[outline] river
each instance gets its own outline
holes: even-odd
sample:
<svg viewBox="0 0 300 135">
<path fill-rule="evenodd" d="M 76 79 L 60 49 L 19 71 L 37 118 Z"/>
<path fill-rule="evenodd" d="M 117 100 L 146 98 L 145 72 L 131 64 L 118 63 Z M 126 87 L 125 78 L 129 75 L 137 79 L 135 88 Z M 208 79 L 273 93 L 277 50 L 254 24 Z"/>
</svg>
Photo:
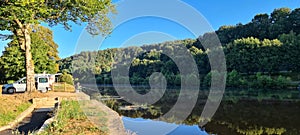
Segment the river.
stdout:
<svg viewBox="0 0 300 135">
<path fill-rule="evenodd" d="M 129 103 L 124 100 L 106 101 L 107 105 L 117 111 L 121 116 L 122 114 L 125 128 L 139 135 L 164 134 L 175 135 L 187 134 L 188 135 L 204 135 L 208 134 L 229 135 L 252 134 L 289 134 L 296 135 L 300 134 L 300 95 L 298 90 L 266 90 L 244 89 L 226 89 L 221 103 L 213 117 L 209 121 L 208 123 L 199 127 L 199 123 L 202 117 L 200 117 L 207 99 L 208 90 L 199 90 L 198 100 L 195 106 L 184 121 L 179 120 L 175 117 L 167 118 L 161 118 L 175 105 L 181 89 L 167 89 L 161 99 L 152 105 L 135 103 L 134 109 L 124 109 L 124 108 L 132 107 L 133 103 Z M 112 87 L 99 87 L 99 92 L 103 95 L 117 96 L 117 94 Z M 143 87 L 135 87 L 134 89 L 141 94 L 146 94 L 150 91 Z M 178 110 L 176 114 L 184 114 L 183 110 Z M 92 97 L 97 98 L 97 93 L 93 93 Z"/>
</svg>

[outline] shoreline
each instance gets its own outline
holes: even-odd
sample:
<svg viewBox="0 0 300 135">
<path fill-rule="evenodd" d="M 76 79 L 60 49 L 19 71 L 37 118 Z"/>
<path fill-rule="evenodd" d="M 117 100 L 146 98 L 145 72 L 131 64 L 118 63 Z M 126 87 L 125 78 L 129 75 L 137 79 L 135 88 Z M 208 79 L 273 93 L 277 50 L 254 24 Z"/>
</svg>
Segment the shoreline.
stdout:
<svg viewBox="0 0 300 135">
<path fill-rule="evenodd" d="M 104 104 L 101 102 L 91 99 L 93 100 L 78 100 L 83 102 L 79 103 L 82 105 L 81 107 L 86 114 L 86 115 L 90 121 L 94 123 L 96 125 L 98 125 L 97 117 L 90 115 L 92 116 L 88 116 L 87 114 L 93 113 L 99 109 L 107 114 L 104 116 L 108 119 L 107 120 L 106 122 L 109 134 L 110 135 L 126 135 L 126 130 L 123 123 L 122 118 L 117 112 L 108 107 Z M 80 99 L 80 96 L 85 96 L 85 97 L 89 96 L 84 93 L 80 93 L 79 99 Z M 89 101 L 87 105 L 85 101 Z M 99 128 L 101 128 L 100 126 Z"/>
</svg>

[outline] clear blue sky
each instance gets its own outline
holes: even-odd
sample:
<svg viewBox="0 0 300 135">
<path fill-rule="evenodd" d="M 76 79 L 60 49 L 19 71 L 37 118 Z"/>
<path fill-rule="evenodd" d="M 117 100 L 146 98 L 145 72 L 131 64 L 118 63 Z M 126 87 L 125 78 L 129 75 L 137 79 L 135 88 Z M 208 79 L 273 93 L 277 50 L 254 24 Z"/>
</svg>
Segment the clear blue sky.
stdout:
<svg viewBox="0 0 300 135">
<path fill-rule="evenodd" d="M 244 24 L 250 21 L 256 14 L 261 13 L 266 13 L 270 14 L 275 8 L 288 7 L 292 9 L 299 8 L 300 6 L 300 0 L 231 0 L 227 1 L 217 0 L 181 0 L 194 8 L 204 16 L 210 24 L 214 30 L 217 30 L 220 26 L 225 25 L 234 25 L 240 22 Z M 116 47 L 118 47 L 123 43 L 126 45 L 138 45 L 162 42 L 166 40 L 180 39 L 191 38 L 196 38 L 193 34 L 183 27 L 169 20 L 155 17 L 144 17 L 128 21 L 117 27 L 112 34 L 105 40 L 100 48 L 101 49 Z M 54 34 L 54 40 L 59 46 L 59 56 L 62 58 L 73 55 L 75 52 L 77 43 L 79 38 L 81 34 L 84 29 L 85 25 L 81 25 L 83 26 L 73 25 L 73 32 L 65 31 L 62 26 L 56 26 L 51 28 Z M 86 48 L 85 50 L 89 50 L 90 44 L 101 44 L 94 42 L 99 40 L 93 41 L 84 41 Z M 0 51 L 3 51 L 8 41 L 0 41 Z M 166 8 L 166 12 L 168 9 L 168 5 L 164 5 Z M 114 2 L 118 2 L 120 0 L 113 0 Z M 132 5 L 137 7 L 140 5 Z M 181 9 L 178 9 L 179 14 Z M 139 12 L 138 10 L 133 12 Z M 146 35 L 149 38 L 145 38 Z"/>
</svg>

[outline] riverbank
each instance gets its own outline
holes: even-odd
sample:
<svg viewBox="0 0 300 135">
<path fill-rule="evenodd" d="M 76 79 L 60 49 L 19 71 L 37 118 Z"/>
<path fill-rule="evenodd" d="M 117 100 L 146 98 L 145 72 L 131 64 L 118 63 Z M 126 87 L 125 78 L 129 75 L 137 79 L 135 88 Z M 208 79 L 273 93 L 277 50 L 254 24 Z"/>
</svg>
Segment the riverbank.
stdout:
<svg viewBox="0 0 300 135">
<path fill-rule="evenodd" d="M 73 100 L 65 100 L 61 101 L 60 106 L 54 117 L 54 119 L 52 123 L 45 127 L 44 131 L 41 131 L 38 135 L 60 134 L 68 135 L 79 134 L 98 135 L 96 134 L 108 135 L 108 131 L 103 128 L 102 127 L 106 127 L 106 123 L 104 122 L 100 125 L 101 127 L 99 127 L 93 124 L 87 117 L 77 101 Z M 105 115 L 101 115 L 102 119 L 104 119 Z M 99 113 L 104 113 L 101 111 L 99 111 Z"/>
<path fill-rule="evenodd" d="M 26 97 L 20 96 L 0 96 L 0 107 L 1 105 L 0 112 L 0 127 L 4 126 L 13 121 L 24 111 L 28 108 L 31 104 Z"/>
<path fill-rule="evenodd" d="M 13 109 L 17 105 L 23 104 L 21 103 L 26 103 L 30 104 L 29 100 L 35 97 L 59 97 L 60 101 L 62 101 L 62 108 L 64 109 L 59 109 L 58 114 L 57 112 L 57 117 L 61 116 L 61 118 L 68 118 L 68 120 L 64 119 L 57 119 L 46 128 L 45 132 L 40 134 L 59 133 L 68 134 L 81 133 L 83 128 L 86 133 L 91 134 L 98 134 L 125 135 L 125 130 L 122 121 L 121 116 L 118 115 L 118 113 L 105 106 L 105 105 L 99 102 L 94 100 L 90 100 L 89 96 L 82 93 L 76 93 L 54 92 L 49 92 L 47 93 L 36 93 L 28 95 L 27 93 L 20 93 L 12 95 L 8 94 L 4 94 L 4 95 L 0 97 L 1 103 L 0 101 L 1 107 L 0 112 L 1 110 L 0 116 L 4 116 L 5 112 L 12 112 L 17 110 Z M 1 125 L 5 125 L 15 119 L 15 117 L 11 117 L 8 121 L 5 117 L 0 117 L 0 121 L 2 122 L 6 121 L 7 122 Z M 60 126 L 64 124 L 58 124 L 54 122 L 59 122 L 66 123 L 66 126 Z M 88 112 L 85 110 L 90 110 L 93 108 L 94 112 Z M 24 107 L 23 110 L 25 110 L 29 107 Z M 73 129 L 79 129 L 78 132 Z M 82 106 L 84 102 L 86 106 Z M 66 117 L 68 113 L 70 117 Z M 94 119 L 96 115 L 98 119 Z M 83 109 L 86 107 L 90 109 Z M 15 113 L 16 117 L 19 115 Z M 18 101 L 20 104 L 16 104 Z M 5 108 L 2 106 L 8 106 Z M 22 114 L 22 111 L 18 112 Z M 11 107 L 9 110 L 9 105 Z M 8 104 L 12 103 L 13 105 Z M 56 127 L 52 127 L 55 125 Z M 93 113 L 94 117 L 92 115 Z M 59 128 L 57 126 L 61 127 Z"/>
<path fill-rule="evenodd" d="M 56 133 L 71 134 L 77 134 L 81 133 L 88 134 L 98 134 L 121 135 L 125 135 L 125 129 L 121 117 L 118 113 L 105 106 L 104 104 L 95 100 L 90 100 L 89 96 L 83 93 L 77 93 L 77 102 L 73 99 L 69 100 L 63 100 L 60 109 L 58 111 L 57 117 L 56 124 L 51 124 L 50 127 L 46 128 L 46 134 L 51 133 L 58 134 Z M 54 131 L 48 130 L 50 129 L 55 129 Z M 60 123 L 64 121 L 67 123 Z M 75 130 L 79 128 L 81 130 Z"/>
<path fill-rule="evenodd" d="M 96 125 L 101 128 L 102 127 L 101 124 L 103 124 L 103 121 L 107 121 L 104 123 L 108 124 L 106 126 L 110 135 L 126 135 L 126 131 L 123 124 L 122 118 L 119 114 L 102 103 L 96 100 L 88 100 L 90 101 L 85 101 L 79 102 L 81 105 L 82 111 L 83 109 L 86 115 L 92 123 L 93 121 L 94 125 Z M 105 115 L 106 120 L 104 120 L 100 117 L 103 115 Z M 105 112 L 105 114 L 98 113 L 100 112 L 98 111 Z"/>
</svg>

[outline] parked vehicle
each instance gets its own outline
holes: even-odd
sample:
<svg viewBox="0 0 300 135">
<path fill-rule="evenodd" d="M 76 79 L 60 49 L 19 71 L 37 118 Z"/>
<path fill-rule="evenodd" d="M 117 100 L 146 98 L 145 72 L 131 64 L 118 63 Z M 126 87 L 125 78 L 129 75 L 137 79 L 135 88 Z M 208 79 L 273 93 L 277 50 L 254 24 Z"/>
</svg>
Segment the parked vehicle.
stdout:
<svg viewBox="0 0 300 135">
<path fill-rule="evenodd" d="M 35 77 L 35 83 L 36 89 L 44 93 L 50 90 L 51 90 L 51 85 L 55 82 L 56 78 L 55 80 L 56 75 L 60 75 L 58 74 L 53 75 L 49 74 L 36 74 Z M 19 80 L 11 84 L 7 84 L 3 85 L 2 90 L 3 92 L 11 94 L 18 92 L 25 92 L 26 90 L 26 77 L 24 77 Z"/>
</svg>

